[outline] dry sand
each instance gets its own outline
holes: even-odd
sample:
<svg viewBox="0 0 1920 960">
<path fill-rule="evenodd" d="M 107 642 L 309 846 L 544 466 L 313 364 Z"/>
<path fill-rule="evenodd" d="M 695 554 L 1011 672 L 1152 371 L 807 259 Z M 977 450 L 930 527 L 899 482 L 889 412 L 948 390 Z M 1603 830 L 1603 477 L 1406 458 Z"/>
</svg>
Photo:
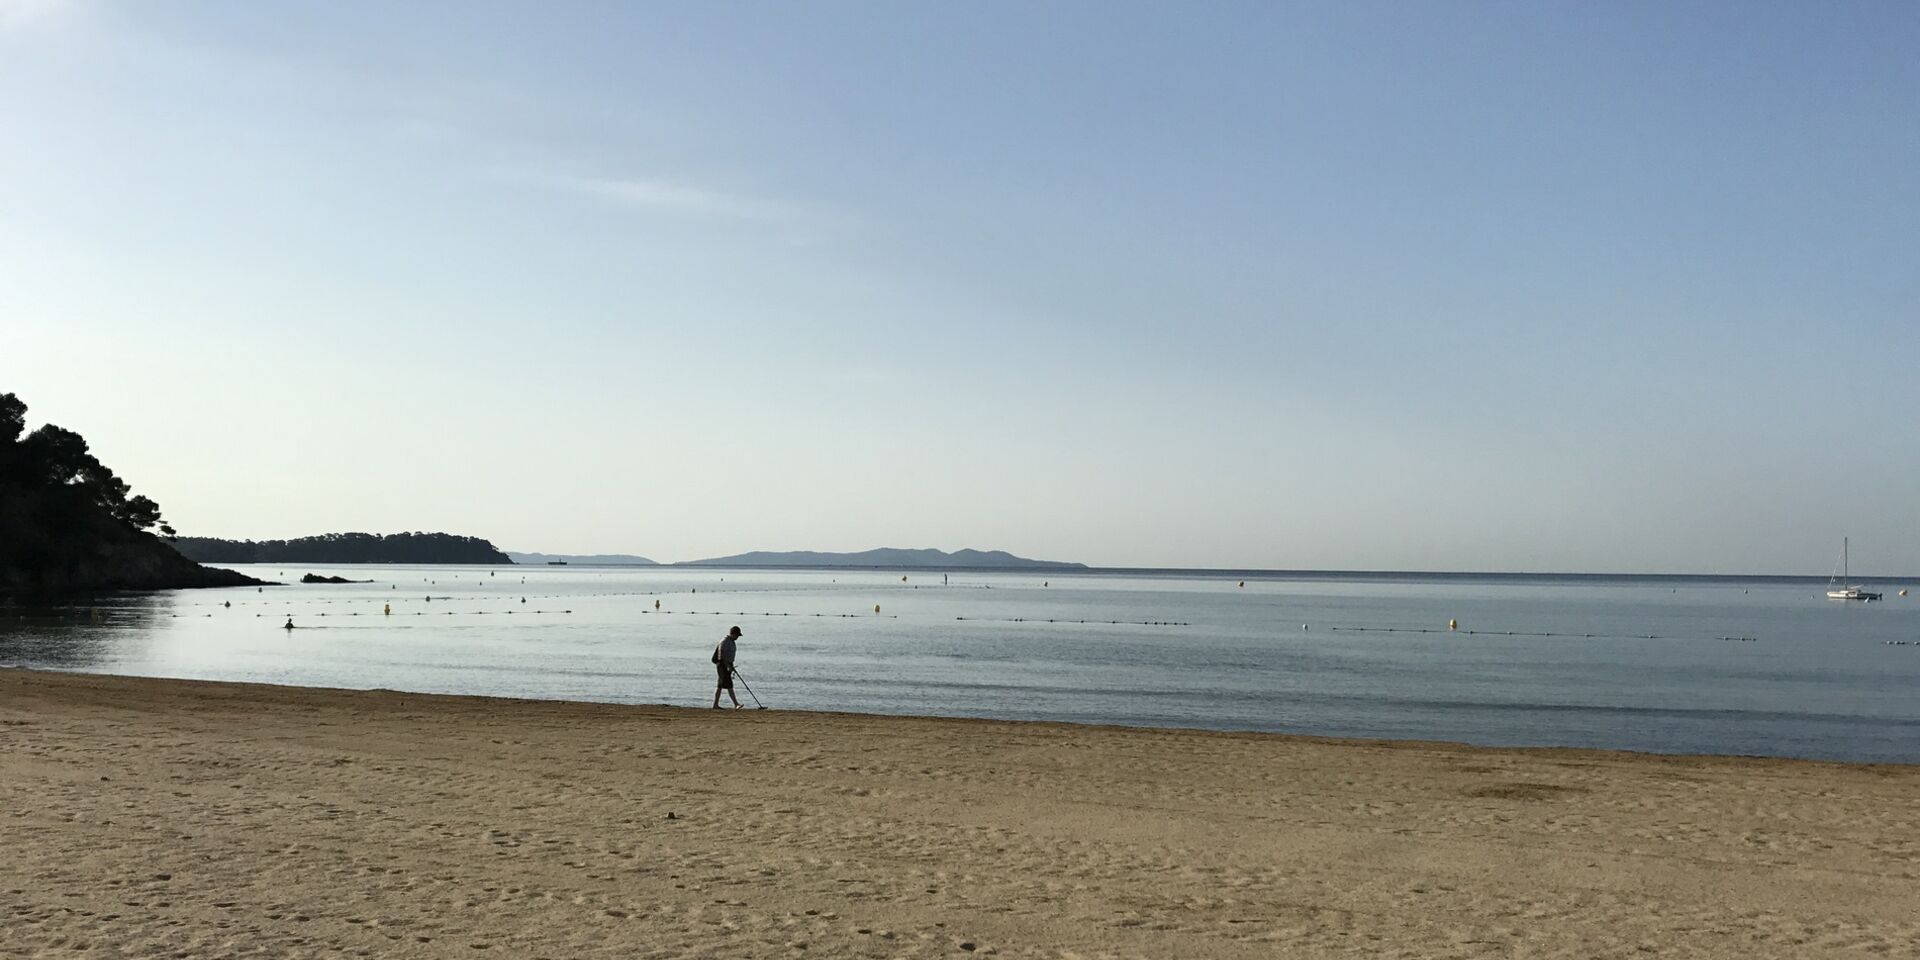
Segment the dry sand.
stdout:
<svg viewBox="0 0 1920 960">
<path fill-rule="evenodd" d="M 1920 955 L 1920 767 L 1506 749 L 1036 724 L 533 702 L 0 671 L 0 957 L 791 957 L 996 955 L 1006 957 L 1831 957 Z"/>
</svg>

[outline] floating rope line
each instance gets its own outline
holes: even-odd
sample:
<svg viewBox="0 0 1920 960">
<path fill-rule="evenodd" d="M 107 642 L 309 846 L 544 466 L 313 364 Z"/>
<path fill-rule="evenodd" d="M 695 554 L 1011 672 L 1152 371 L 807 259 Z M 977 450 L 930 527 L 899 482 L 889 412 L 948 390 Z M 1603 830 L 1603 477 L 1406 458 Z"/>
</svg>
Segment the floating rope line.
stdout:
<svg viewBox="0 0 1920 960">
<path fill-rule="evenodd" d="M 488 588 L 460 597 L 466 601 L 499 599 L 505 602 L 513 602 L 522 597 L 529 599 L 570 599 L 637 597 L 661 597 L 699 594 L 703 589 L 712 594 L 792 593 L 814 592 L 823 588 L 816 586 L 695 589 L 539 594 L 518 592 L 511 589 L 511 585 L 504 585 L 493 593 Z M 298 600 L 282 597 L 232 601 L 209 600 L 175 604 L 182 607 L 206 607 L 243 606 L 252 604 L 273 605 L 298 602 L 341 603 L 384 602 L 403 602 L 420 599 L 420 595 L 400 592 L 396 589 L 377 597 L 331 598 L 315 600 L 308 598 Z M 839 592 L 916 589 L 926 585 L 881 584 L 850 584 Z M 947 589 L 992 589 L 991 585 L 983 586 L 957 585 Z M 327 586 L 352 586 L 369 587 L 372 583 L 357 582 Z M 431 595 L 431 601 L 455 599 L 451 596 Z"/>
<path fill-rule="evenodd" d="M 508 610 L 503 612 L 474 610 L 416 611 L 409 613 L 384 614 L 380 613 L 342 612 L 284 611 L 267 614 L 255 613 L 254 618 L 303 617 L 354 617 L 367 616 L 385 619 L 391 617 L 442 615 L 449 616 L 461 615 L 472 616 L 497 615 L 569 615 L 575 611 L 558 609 L 552 610 L 538 609 L 527 611 Z M 171 614 L 176 618 L 181 615 Z"/>
<path fill-rule="evenodd" d="M 394 613 L 353 611 L 349 612 L 331 612 L 308 609 L 290 608 L 267 613 L 253 613 L 253 618 L 304 617 L 392 617 L 442 615 L 446 616 L 529 615 L 541 614 L 568 615 L 575 613 L 572 609 L 547 609 L 491 611 L 470 609 L 399 612 Z M 801 613 L 766 611 L 760 612 L 735 611 L 658 610 L 647 609 L 638 612 L 644 615 L 678 616 L 749 617 L 797 617 L 899 620 L 900 615 L 879 615 L 867 613 Z M 171 613 L 170 618 L 179 618 L 183 614 Z M 214 617 L 214 613 L 206 613 L 205 617 Z"/>
<path fill-rule="evenodd" d="M 654 615 L 719 616 L 750 617 L 754 616 L 767 617 L 799 617 L 861 619 L 899 619 L 899 615 L 883 615 L 860 613 L 855 614 L 839 613 L 822 613 L 800 614 L 784 612 L 744 612 L 702 611 L 642 610 L 641 614 Z"/>
<path fill-rule="evenodd" d="M 1758 638 L 1742 636 L 1728 636 L 1706 637 L 1656 635 L 1539 632 L 1525 631 L 1458 630 L 1447 628 L 1398 628 L 1335 626 L 1326 629 L 1341 632 L 1439 634 L 1589 639 L 1632 639 L 1692 641 L 1701 640 L 1713 640 L 1737 642 L 1758 642 Z"/>
<path fill-rule="evenodd" d="M 999 618 L 955 616 L 955 621 L 1014 623 L 1094 624 L 1099 625 L 1181 626 L 1192 626 L 1191 622 L 1169 621 L 1132 621 L 1066 618 Z"/>
</svg>

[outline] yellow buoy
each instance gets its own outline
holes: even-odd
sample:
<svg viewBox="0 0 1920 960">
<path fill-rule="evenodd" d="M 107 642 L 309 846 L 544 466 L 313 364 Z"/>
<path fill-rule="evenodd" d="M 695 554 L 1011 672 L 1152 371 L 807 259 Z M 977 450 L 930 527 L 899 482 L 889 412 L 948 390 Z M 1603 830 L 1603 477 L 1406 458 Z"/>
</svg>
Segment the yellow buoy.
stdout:
<svg viewBox="0 0 1920 960">
<path fill-rule="evenodd" d="M 876 604 L 873 609 L 876 614 L 880 613 L 881 608 L 880 605 Z"/>
<path fill-rule="evenodd" d="M 1457 630 L 1457 619 L 1450 619 L 1448 623 L 1449 630 Z"/>
<path fill-rule="evenodd" d="M 383 615 L 391 615 L 391 608 L 390 604 L 383 604 Z"/>
</svg>

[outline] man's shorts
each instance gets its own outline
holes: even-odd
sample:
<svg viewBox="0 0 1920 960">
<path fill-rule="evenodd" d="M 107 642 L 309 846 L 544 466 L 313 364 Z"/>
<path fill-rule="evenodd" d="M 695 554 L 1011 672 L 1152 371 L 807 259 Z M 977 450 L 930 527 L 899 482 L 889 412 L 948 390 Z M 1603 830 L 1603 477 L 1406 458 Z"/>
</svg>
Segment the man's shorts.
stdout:
<svg viewBox="0 0 1920 960">
<path fill-rule="evenodd" d="M 725 662 L 721 662 L 716 665 L 718 673 L 718 688 L 723 689 L 732 690 L 731 664 Z"/>
</svg>

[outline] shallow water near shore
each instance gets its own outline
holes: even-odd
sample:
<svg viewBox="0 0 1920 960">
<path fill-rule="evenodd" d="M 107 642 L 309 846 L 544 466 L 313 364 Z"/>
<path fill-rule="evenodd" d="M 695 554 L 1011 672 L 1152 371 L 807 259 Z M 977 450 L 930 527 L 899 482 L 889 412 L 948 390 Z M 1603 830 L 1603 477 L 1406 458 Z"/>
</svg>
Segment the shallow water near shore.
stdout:
<svg viewBox="0 0 1920 960">
<path fill-rule="evenodd" d="M 1881 604 L 1834 603 L 1814 581 L 1651 579 L 1008 572 L 843 571 L 585 567 L 266 566 L 238 568 L 265 579 L 296 581 L 308 572 L 376 582 L 127 594 L 93 607 L 0 607 L 0 665 L 116 674 L 573 700 L 706 705 L 714 683 L 708 652 L 730 625 L 743 627 L 739 668 L 759 700 L 774 708 L 1190 727 L 1329 735 L 1920 763 L 1920 599 L 1899 597 L 1893 584 Z"/>
</svg>

